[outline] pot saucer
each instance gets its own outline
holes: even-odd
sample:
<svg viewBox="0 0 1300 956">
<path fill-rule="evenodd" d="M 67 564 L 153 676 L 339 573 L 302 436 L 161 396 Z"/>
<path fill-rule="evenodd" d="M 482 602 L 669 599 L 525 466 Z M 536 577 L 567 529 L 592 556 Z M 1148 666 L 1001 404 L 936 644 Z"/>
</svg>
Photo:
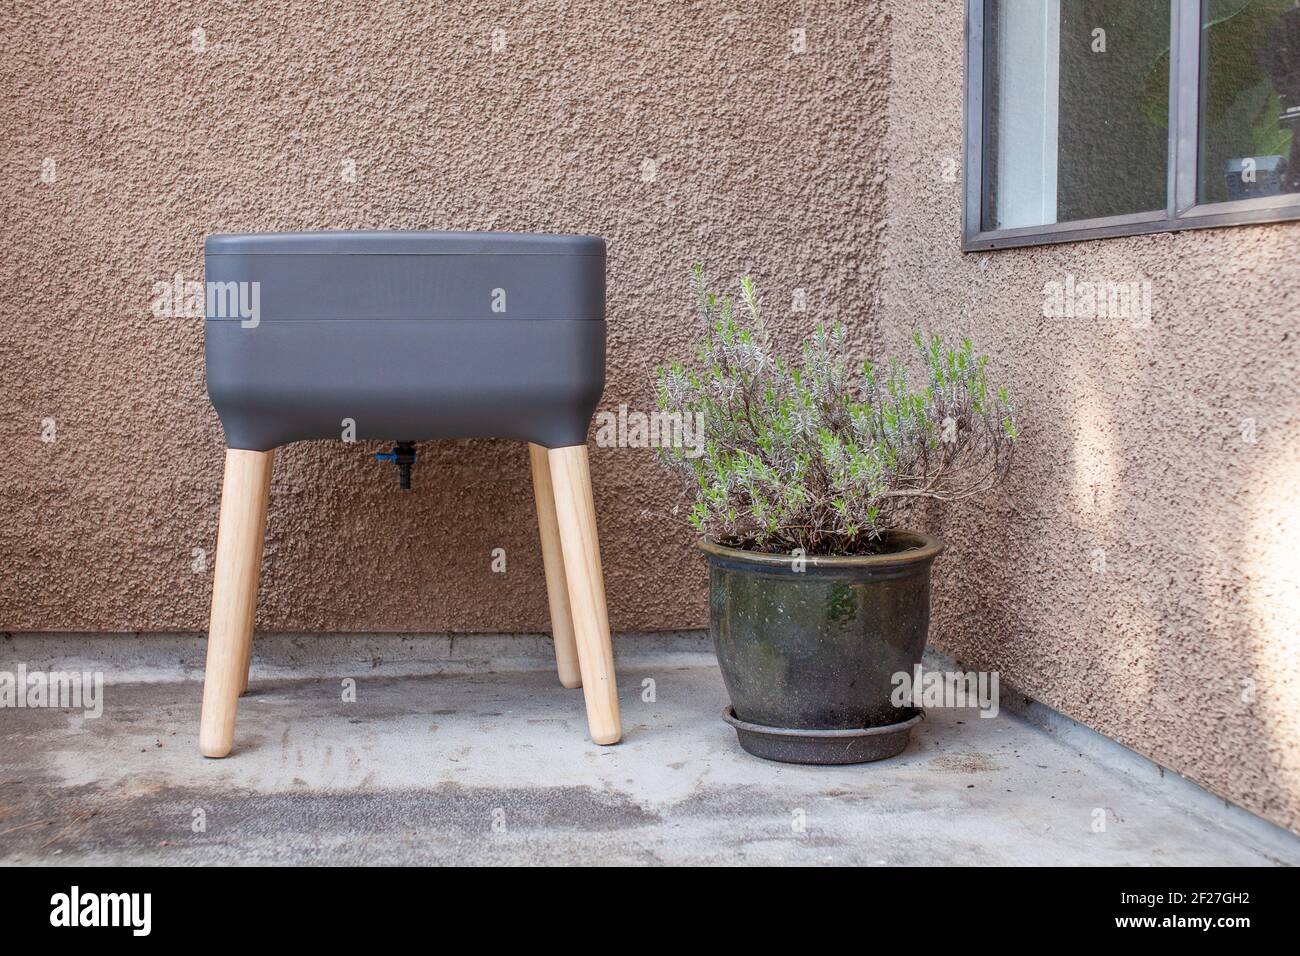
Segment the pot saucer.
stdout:
<svg viewBox="0 0 1300 956">
<path fill-rule="evenodd" d="M 872 728 L 819 730 L 771 727 L 749 723 L 736 717 L 730 704 L 723 712 L 723 719 L 735 728 L 739 742 L 745 751 L 760 758 L 789 763 L 823 765 L 839 765 L 871 762 L 896 756 L 906 748 L 912 728 L 924 718 L 924 709 L 909 709 L 910 716 L 900 722 Z"/>
</svg>

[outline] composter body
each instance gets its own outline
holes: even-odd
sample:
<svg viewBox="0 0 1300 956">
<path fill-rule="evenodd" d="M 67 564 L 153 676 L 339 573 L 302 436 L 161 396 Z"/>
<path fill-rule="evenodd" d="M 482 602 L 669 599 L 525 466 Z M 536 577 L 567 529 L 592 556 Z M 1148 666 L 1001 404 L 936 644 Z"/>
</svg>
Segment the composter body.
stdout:
<svg viewBox="0 0 1300 956">
<path fill-rule="evenodd" d="M 340 438 L 350 429 L 357 439 L 421 440 L 474 437 L 514 438 L 553 448 L 583 444 L 605 381 L 605 241 L 599 237 L 457 232 L 333 232 L 209 236 L 205 244 L 205 346 L 208 392 L 223 425 L 229 447 L 264 451 L 297 440 Z"/>
</svg>

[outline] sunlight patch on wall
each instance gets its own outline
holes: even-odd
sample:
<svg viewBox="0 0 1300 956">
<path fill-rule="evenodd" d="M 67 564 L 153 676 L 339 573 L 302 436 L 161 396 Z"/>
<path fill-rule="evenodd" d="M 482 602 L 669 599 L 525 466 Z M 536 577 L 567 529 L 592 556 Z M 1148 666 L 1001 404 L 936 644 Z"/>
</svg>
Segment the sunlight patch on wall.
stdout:
<svg viewBox="0 0 1300 956">
<path fill-rule="evenodd" d="M 1097 383 L 1089 380 L 1086 373 L 1078 373 L 1072 379 L 1069 412 L 1073 419 L 1072 476 L 1071 494 L 1077 519 L 1084 526 L 1098 528 L 1108 521 L 1115 506 L 1115 493 L 1118 480 L 1117 452 L 1114 433 L 1115 426 L 1109 405 Z"/>
<path fill-rule="evenodd" d="M 1242 693 L 1252 695 L 1262 715 L 1262 724 L 1277 743 L 1284 780 L 1294 792 L 1300 792 L 1300 465 L 1293 453 L 1300 436 L 1295 430 L 1278 443 L 1279 457 L 1274 459 L 1251 506 L 1248 540 L 1243 543 L 1243 568 L 1248 580 L 1247 599 L 1256 637 L 1254 643 L 1254 686 L 1246 683 Z"/>
</svg>

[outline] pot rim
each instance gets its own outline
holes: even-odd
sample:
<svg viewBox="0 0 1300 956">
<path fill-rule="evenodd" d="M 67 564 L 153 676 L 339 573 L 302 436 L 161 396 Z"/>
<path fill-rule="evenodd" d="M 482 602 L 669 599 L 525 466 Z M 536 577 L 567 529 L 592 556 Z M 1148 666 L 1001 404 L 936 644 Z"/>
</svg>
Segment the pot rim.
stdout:
<svg viewBox="0 0 1300 956">
<path fill-rule="evenodd" d="M 803 559 L 807 566 L 817 568 L 890 568 L 930 562 L 945 550 L 946 545 L 939 538 L 920 532 L 900 529 L 884 533 L 886 538 L 909 539 L 910 546 L 896 552 L 874 555 L 850 556 L 807 556 Z M 790 568 L 792 555 L 754 552 L 722 545 L 705 536 L 697 539 L 697 547 L 709 556 L 766 567 Z"/>
</svg>

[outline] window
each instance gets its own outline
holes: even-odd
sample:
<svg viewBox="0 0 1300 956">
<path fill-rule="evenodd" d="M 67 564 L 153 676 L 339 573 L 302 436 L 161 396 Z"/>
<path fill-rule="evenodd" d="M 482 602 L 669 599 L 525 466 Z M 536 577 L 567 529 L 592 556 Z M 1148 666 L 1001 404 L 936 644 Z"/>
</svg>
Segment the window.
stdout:
<svg viewBox="0 0 1300 956">
<path fill-rule="evenodd" d="M 968 0 L 965 249 L 985 249 L 1218 225 L 1300 218 L 1300 0 Z"/>
</svg>

